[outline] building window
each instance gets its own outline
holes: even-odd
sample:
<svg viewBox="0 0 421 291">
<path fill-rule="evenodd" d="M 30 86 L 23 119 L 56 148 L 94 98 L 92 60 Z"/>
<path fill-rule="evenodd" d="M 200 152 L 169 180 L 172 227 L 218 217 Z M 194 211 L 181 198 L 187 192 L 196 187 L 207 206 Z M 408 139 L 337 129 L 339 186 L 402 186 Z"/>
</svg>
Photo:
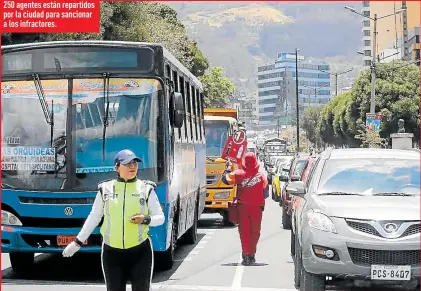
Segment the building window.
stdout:
<svg viewBox="0 0 421 291">
<path fill-rule="evenodd" d="M 415 60 L 420 60 L 420 51 L 418 48 L 415 52 L 415 56 L 416 56 Z M 419 63 L 418 64 L 419 66 Z"/>
<path fill-rule="evenodd" d="M 418 43 L 419 45 L 420 41 L 420 36 L 418 35 L 415 36 L 416 43 Z"/>
<path fill-rule="evenodd" d="M 370 36 L 371 35 L 371 31 L 367 30 L 364 31 L 364 36 Z"/>
<path fill-rule="evenodd" d="M 370 20 L 364 20 L 363 22 L 363 26 L 366 27 L 370 27 Z"/>
<path fill-rule="evenodd" d="M 364 53 L 365 56 L 371 56 L 371 50 L 365 50 Z"/>
<path fill-rule="evenodd" d="M 371 60 L 365 60 L 364 63 L 365 66 L 371 66 Z"/>
<path fill-rule="evenodd" d="M 371 41 L 369 40 L 365 40 L 364 42 L 364 46 L 369 47 L 371 46 Z"/>
<path fill-rule="evenodd" d="M 370 12 L 368 11 L 364 11 L 363 14 L 364 16 L 369 17 L 370 17 Z"/>
<path fill-rule="evenodd" d="M 363 7 L 370 7 L 369 1 L 363 1 Z"/>
</svg>

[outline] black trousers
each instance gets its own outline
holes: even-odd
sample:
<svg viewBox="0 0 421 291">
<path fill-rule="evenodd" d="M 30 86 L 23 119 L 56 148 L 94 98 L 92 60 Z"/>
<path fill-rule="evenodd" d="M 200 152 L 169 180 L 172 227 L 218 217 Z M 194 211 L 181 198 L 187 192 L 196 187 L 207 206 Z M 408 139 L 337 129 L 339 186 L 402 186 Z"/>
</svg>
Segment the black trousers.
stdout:
<svg viewBox="0 0 421 291">
<path fill-rule="evenodd" d="M 140 245 L 129 249 L 116 249 L 104 244 L 101 258 L 103 271 L 107 287 L 107 291 L 126 291 L 126 282 L 130 281 L 132 287 L 132 291 L 150 291 L 150 287 L 153 269 L 153 252 L 150 239 L 148 239 Z"/>
</svg>

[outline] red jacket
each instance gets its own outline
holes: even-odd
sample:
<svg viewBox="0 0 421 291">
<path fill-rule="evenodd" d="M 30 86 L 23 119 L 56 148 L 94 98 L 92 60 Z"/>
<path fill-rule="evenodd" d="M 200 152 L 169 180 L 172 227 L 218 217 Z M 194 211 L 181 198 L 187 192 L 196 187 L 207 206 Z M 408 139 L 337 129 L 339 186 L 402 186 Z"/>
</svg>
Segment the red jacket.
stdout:
<svg viewBox="0 0 421 291">
<path fill-rule="evenodd" d="M 259 168 L 260 168 L 254 153 L 248 152 L 245 156 L 243 160 L 243 164 L 241 169 L 228 173 L 224 173 L 222 180 L 225 184 L 230 185 L 236 184 L 238 186 L 237 191 L 237 198 L 239 203 L 241 204 L 253 206 L 265 206 L 265 199 L 263 193 L 264 189 L 268 186 L 267 180 L 264 174 L 260 172 Z"/>
</svg>

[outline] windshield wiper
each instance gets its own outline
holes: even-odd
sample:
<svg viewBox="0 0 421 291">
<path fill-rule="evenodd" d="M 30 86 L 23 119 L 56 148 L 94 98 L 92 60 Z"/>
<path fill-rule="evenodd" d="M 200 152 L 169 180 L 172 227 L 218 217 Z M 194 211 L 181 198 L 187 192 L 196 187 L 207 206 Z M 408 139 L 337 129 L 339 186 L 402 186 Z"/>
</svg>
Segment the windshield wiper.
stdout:
<svg viewBox="0 0 421 291">
<path fill-rule="evenodd" d="M 105 152 L 106 132 L 106 128 L 108 127 L 109 109 L 109 103 L 110 105 L 109 96 L 109 87 L 110 75 L 109 73 L 105 73 L 103 74 L 104 80 L 104 98 L 106 101 L 106 105 L 105 114 L 103 118 L 103 126 L 102 143 L 102 147 L 103 163 L 105 160 Z"/>
<path fill-rule="evenodd" d="M 357 193 L 341 192 L 324 192 L 326 193 L 321 193 L 317 194 L 318 196 L 331 195 L 340 195 L 357 196 L 368 196 L 363 194 Z"/>
<path fill-rule="evenodd" d="M 50 142 L 51 148 L 53 145 L 54 125 L 54 107 L 53 100 L 51 101 L 52 103 L 52 107 L 51 114 L 49 108 L 49 107 L 45 99 L 45 97 L 41 82 L 38 74 L 34 74 L 33 76 L 34 82 L 34 84 L 36 88 L 38 97 L 45 117 L 46 122 L 50 125 Z"/>
<path fill-rule="evenodd" d="M 371 194 L 374 196 L 415 196 L 415 194 L 404 193 L 400 192 L 379 192 L 381 193 L 377 193 Z"/>
</svg>

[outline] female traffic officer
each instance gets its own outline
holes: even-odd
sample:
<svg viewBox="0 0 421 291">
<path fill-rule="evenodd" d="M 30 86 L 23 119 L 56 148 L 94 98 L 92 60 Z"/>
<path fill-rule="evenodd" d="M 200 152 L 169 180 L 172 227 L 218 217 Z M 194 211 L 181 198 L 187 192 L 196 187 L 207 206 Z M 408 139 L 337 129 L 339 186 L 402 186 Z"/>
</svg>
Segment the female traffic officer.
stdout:
<svg viewBox="0 0 421 291">
<path fill-rule="evenodd" d="M 104 221 L 101 230 L 103 241 L 101 256 L 102 267 L 106 285 L 108 291 L 121 291 L 126 290 L 126 280 L 130 280 L 133 291 L 149 291 L 153 272 L 153 253 L 152 244 L 148 234 L 150 227 L 158 226 L 164 223 L 164 215 L 154 189 L 156 185 L 152 182 L 137 179 L 138 163 L 142 161 L 131 150 L 123 150 L 117 153 L 114 163 L 118 175 L 117 179 L 106 181 L 99 184 L 96 198 L 91 211 L 83 227 L 74 242 L 70 243 L 63 252 L 63 257 L 71 257 L 78 251 L 99 223 L 104 216 Z"/>
</svg>

